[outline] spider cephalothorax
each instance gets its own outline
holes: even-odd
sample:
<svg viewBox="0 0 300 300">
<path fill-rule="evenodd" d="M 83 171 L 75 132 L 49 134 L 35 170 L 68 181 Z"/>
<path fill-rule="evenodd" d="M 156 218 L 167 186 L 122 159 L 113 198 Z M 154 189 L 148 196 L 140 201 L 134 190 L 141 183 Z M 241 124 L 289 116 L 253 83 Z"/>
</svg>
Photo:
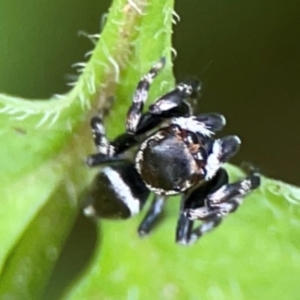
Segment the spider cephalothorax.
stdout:
<svg viewBox="0 0 300 300">
<path fill-rule="evenodd" d="M 177 194 L 186 190 L 204 178 L 201 166 L 198 167 L 197 161 L 194 157 L 187 144 L 180 134 L 177 134 L 177 129 L 173 127 L 168 127 L 161 130 L 142 143 L 136 155 L 136 166 L 139 173 L 143 179 L 147 187 L 154 192 L 161 195 L 170 195 Z"/>
<path fill-rule="evenodd" d="M 259 186 L 260 182 L 259 174 L 252 170 L 246 178 L 229 184 L 227 172 L 221 166 L 239 150 L 240 140 L 237 136 L 227 136 L 219 139 L 214 138 L 215 132 L 221 130 L 225 124 L 225 118 L 217 113 L 209 113 L 197 115 L 193 115 L 189 99 L 196 98 L 200 87 L 196 80 L 191 80 L 178 84 L 175 89 L 164 95 L 151 105 L 148 111 L 143 114 L 143 107 L 148 95 L 151 82 L 166 63 L 163 57 L 139 82 L 133 98 L 133 102 L 128 111 L 126 122 L 126 131 L 110 143 L 107 139 L 101 117 L 92 118 L 91 125 L 95 143 L 98 149 L 98 153 L 88 156 L 87 162 L 88 166 L 107 165 L 97 175 L 90 189 L 88 205 L 85 209 L 86 214 L 109 218 L 127 218 L 139 212 L 148 198 L 150 191 L 154 192 L 154 198 L 147 214 L 138 229 L 140 236 L 148 233 L 161 214 L 168 195 L 182 194 L 182 198 L 176 233 L 176 241 L 183 244 L 191 244 L 204 234 L 219 224 L 224 216 L 236 210 L 245 195 Z M 124 156 L 125 151 L 138 145 L 134 161 L 129 160 Z M 193 228 L 193 220 L 202 220 L 202 225 Z"/>
</svg>

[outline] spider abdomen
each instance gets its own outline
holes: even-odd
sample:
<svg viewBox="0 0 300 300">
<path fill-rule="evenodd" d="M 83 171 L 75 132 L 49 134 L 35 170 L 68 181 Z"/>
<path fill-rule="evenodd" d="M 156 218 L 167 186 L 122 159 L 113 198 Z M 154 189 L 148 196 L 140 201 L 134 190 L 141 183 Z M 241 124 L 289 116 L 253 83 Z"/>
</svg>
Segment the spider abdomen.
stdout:
<svg viewBox="0 0 300 300">
<path fill-rule="evenodd" d="M 94 215 L 98 217 L 113 219 L 126 219 L 140 212 L 149 195 L 149 191 L 141 179 L 135 168 L 133 163 L 127 162 L 123 162 L 113 166 L 108 166 L 102 169 L 96 176 L 90 189 L 88 204 L 84 212 L 88 215 Z"/>
</svg>

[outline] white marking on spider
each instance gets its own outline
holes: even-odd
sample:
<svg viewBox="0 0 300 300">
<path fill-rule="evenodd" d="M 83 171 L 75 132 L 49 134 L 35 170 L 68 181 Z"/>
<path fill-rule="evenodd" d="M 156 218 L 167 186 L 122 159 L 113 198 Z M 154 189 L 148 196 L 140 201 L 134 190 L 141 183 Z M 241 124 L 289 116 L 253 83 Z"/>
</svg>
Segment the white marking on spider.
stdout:
<svg viewBox="0 0 300 300">
<path fill-rule="evenodd" d="M 132 215 L 138 214 L 140 211 L 140 201 L 132 195 L 132 193 L 130 189 L 126 183 L 124 182 L 119 173 L 110 167 L 105 167 L 102 171 L 107 177 L 112 185 L 114 190 L 129 209 Z"/>
<path fill-rule="evenodd" d="M 133 101 L 135 103 L 145 103 L 146 100 L 148 95 L 148 91 L 144 89 L 140 90 L 137 90 L 134 96 Z"/>
<path fill-rule="evenodd" d="M 155 74 L 151 72 L 147 74 L 143 77 L 142 81 L 145 81 L 149 83 L 149 84 L 152 83 L 155 76 Z"/>
<path fill-rule="evenodd" d="M 215 140 L 212 148 L 212 152 L 208 157 L 206 167 L 206 180 L 208 180 L 212 178 L 216 173 L 219 168 L 220 168 L 221 164 L 219 158 L 222 152 L 222 147 L 220 139 L 216 140 Z"/>
<path fill-rule="evenodd" d="M 213 229 L 214 227 L 214 222 L 206 222 L 202 224 L 201 227 L 201 233 L 204 233 L 209 231 Z"/>
<path fill-rule="evenodd" d="M 182 83 L 181 83 L 177 85 L 177 89 L 182 92 L 185 91 L 185 93 L 190 94 L 192 93 L 192 87 L 189 85 Z"/>
<path fill-rule="evenodd" d="M 223 198 L 227 195 L 226 190 L 228 187 L 225 185 L 224 185 L 212 194 L 208 195 L 207 197 L 209 201 L 210 202 L 214 203 L 214 204 L 222 202 Z"/>
<path fill-rule="evenodd" d="M 168 196 L 172 195 L 176 195 L 180 194 L 186 190 L 193 185 L 192 182 L 188 181 L 186 181 L 183 186 L 182 186 L 180 191 L 170 190 L 165 190 L 161 188 L 157 188 L 150 185 L 145 182 L 144 182 L 147 188 L 151 191 L 158 195 L 164 195 Z"/>
<path fill-rule="evenodd" d="M 235 205 L 232 203 L 222 203 L 220 206 L 220 212 L 222 216 L 225 216 L 229 214 L 233 209 Z"/>
<path fill-rule="evenodd" d="M 127 131 L 132 132 L 136 132 L 137 127 L 141 116 L 141 113 L 137 113 L 133 115 L 133 114 L 130 115 L 130 119 L 129 117 L 126 125 Z"/>
<path fill-rule="evenodd" d="M 210 130 L 208 128 L 203 122 L 199 122 L 196 118 L 197 117 L 192 116 L 192 117 L 185 118 L 187 117 L 180 117 L 171 119 L 171 124 L 173 124 L 177 125 L 183 129 L 186 130 L 193 132 L 196 132 L 203 135 L 203 136 L 208 137 L 212 136 L 214 133 Z"/>
<path fill-rule="evenodd" d="M 207 217 L 207 216 L 209 212 L 207 208 L 208 207 L 200 207 L 202 208 L 190 209 L 189 212 L 189 219 L 192 220 L 201 220 L 206 217 Z"/>
<path fill-rule="evenodd" d="M 166 99 L 162 99 L 153 104 L 151 113 L 156 113 L 158 114 L 164 111 L 168 110 L 177 106 L 177 104 L 172 101 L 170 101 Z"/>
<path fill-rule="evenodd" d="M 98 122 L 95 124 L 95 128 L 96 129 L 92 128 L 92 132 L 96 132 L 97 134 L 97 132 L 101 134 L 101 135 L 105 135 L 105 128 L 102 123 Z"/>
<path fill-rule="evenodd" d="M 97 146 L 98 152 L 105 155 L 109 155 L 109 146 L 107 142 L 107 140 L 102 140 L 100 144 Z"/>
<path fill-rule="evenodd" d="M 239 190 L 242 195 L 243 195 L 250 191 L 251 189 L 251 180 L 247 179 L 245 181 L 244 179 L 241 183 L 241 189 Z"/>
<path fill-rule="evenodd" d="M 225 126 L 226 124 L 226 120 L 225 116 L 221 115 L 219 115 L 221 120 L 222 126 Z"/>
<path fill-rule="evenodd" d="M 165 65 L 166 61 L 165 57 L 162 58 L 155 64 L 153 69 L 157 71 L 156 72 L 160 71 Z"/>
</svg>

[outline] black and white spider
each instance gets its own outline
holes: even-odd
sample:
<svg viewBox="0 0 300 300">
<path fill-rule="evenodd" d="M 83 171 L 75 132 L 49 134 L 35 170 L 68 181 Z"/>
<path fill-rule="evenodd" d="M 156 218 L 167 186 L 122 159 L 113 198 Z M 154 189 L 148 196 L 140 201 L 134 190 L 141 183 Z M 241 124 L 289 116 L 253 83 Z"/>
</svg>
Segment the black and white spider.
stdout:
<svg viewBox="0 0 300 300">
<path fill-rule="evenodd" d="M 227 171 L 221 166 L 236 153 L 240 145 L 240 139 L 236 136 L 228 136 L 217 139 L 213 137 L 214 133 L 222 129 L 225 124 L 225 118 L 220 114 L 212 113 L 193 115 L 190 104 L 187 100 L 197 97 L 199 89 L 199 83 L 193 79 L 179 84 L 171 91 L 160 98 L 143 114 L 143 107 L 148 95 L 150 84 L 165 64 L 165 59 L 161 58 L 139 82 L 133 98 L 133 102 L 128 111 L 126 123 L 126 131 L 111 142 L 106 138 L 105 130 L 101 117 L 92 117 L 91 125 L 94 141 L 99 152 L 86 158 L 88 166 L 106 165 L 96 176 L 90 190 L 88 203 L 84 211 L 88 215 L 98 216 L 104 218 L 128 218 L 140 212 L 144 205 L 151 191 L 155 194 L 151 206 L 138 229 L 140 236 L 147 235 L 163 211 L 167 198 L 171 195 L 181 194 L 182 198 L 176 232 L 176 242 L 183 244 L 192 244 L 204 234 L 220 224 L 224 216 L 236 210 L 241 203 L 245 195 L 260 185 L 260 175 L 252 170 L 245 179 L 229 184 Z M 126 158 L 125 151 L 135 146 L 139 146 L 133 162 Z M 202 224 L 195 227 L 194 220 L 201 220 Z"/>
</svg>

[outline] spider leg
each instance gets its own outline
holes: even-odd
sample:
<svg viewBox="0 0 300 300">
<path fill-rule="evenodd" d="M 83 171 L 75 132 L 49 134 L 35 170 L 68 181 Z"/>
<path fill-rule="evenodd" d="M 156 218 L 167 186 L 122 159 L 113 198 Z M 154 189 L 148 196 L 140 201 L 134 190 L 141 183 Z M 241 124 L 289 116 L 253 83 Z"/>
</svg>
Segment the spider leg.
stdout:
<svg viewBox="0 0 300 300">
<path fill-rule="evenodd" d="M 159 114 L 152 114 L 151 112 L 147 112 L 141 115 L 141 117 L 138 125 L 137 126 L 135 134 L 138 135 L 142 134 L 156 127 L 157 126 L 166 119 L 174 118 L 179 117 L 186 116 L 190 116 L 191 114 L 191 108 L 189 104 L 184 101 L 182 101 L 179 105 L 169 109 L 170 110 L 163 111 Z M 214 128 L 216 128 L 215 132 L 216 131 L 220 129 L 216 129 L 221 126 L 217 124 L 221 121 L 216 119 L 218 118 L 215 115 L 213 120 L 213 116 L 210 121 L 206 119 L 202 121 L 206 122 L 214 131 Z M 216 123 L 216 125 L 212 126 L 211 125 L 212 122 Z M 201 120 L 205 118 L 204 114 Z"/>
<path fill-rule="evenodd" d="M 222 219 L 230 213 L 236 211 L 240 204 L 242 204 L 244 197 L 260 185 L 260 177 L 258 173 L 251 173 L 245 178 L 236 182 L 224 184 L 215 191 L 216 185 L 211 192 L 206 186 L 206 197 L 202 187 L 191 196 L 195 199 L 190 199 L 189 204 L 190 207 L 185 209 L 186 216 L 192 220 L 200 220 L 204 222 L 192 231 L 189 237 L 188 244 L 192 244 L 200 238 L 204 234 L 212 230 L 221 223 Z M 198 199 L 198 203 L 202 203 L 201 207 L 191 207 L 192 202 L 197 202 L 195 197 L 199 191 L 202 195 L 202 200 Z M 219 177 L 218 182 L 218 187 L 222 182 L 226 182 L 220 176 L 220 171 L 217 176 Z"/>
<path fill-rule="evenodd" d="M 223 128 L 226 124 L 226 120 L 224 116 L 218 113 L 204 113 L 206 114 L 201 114 L 196 116 L 196 120 L 205 124 L 205 126 L 211 130 L 213 132 L 217 132 L 223 129 Z"/>
<path fill-rule="evenodd" d="M 161 215 L 166 202 L 166 196 L 156 195 L 155 193 L 154 198 L 148 211 L 146 215 L 139 226 L 138 231 L 139 235 L 142 237 L 148 234 L 158 220 L 158 219 Z"/>
<path fill-rule="evenodd" d="M 106 136 L 105 129 L 102 118 L 98 116 L 93 116 L 95 117 L 92 117 L 90 124 L 93 137 L 94 141 L 94 145 L 95 144 L 97 148 L 99 153 L 106 155 L 109 155 L 110 145 L 108 140 Z"/>
<path fill-rule="evenodd" d="M 166 61 L 165 57 L 162 57 L 149 71 L 147 74 L 142 77 L 137 86 L 135 93 L 133 97 L 133 102 L 128 111 L 127 115 L 126 128 L 127 132 L 133 134 L 135 133 L 140 120 L 144 104 L 147 99 L 150 86 L 153 80 L 157 75 L 160 70 L 164 67 Z"/>
<path fill-rule="evenodd" d="M 212 180 L 208 181 L 191 191 L 187 191 L 182 197 L 182 200 L 180 208 L 180 214 L 177 225 L 176 242 L 184 245 L 188 245 L 191 243 L 191 239 L 194 237 L 195 231 L 192 227 L 193 227 L 194 220 L 190 218 L 187 212 L 191 209 L 201 208 L 206 207 L 206 198 L 208 194 L 212 193 L 217 190 L 224 185 L 228 183 L 228 175 L 225 169 L 220 168 L 217 173 Z M 214 222 L 214 216 L 211 216 L 210 222 Z M 205 227 L 202 228 L 205 229 Z"/>
<path fill-rule="evenodd" d="M 197 240 L 205 234 L 217 227 L 219 225 L 220 225 L 223 219 L 223 217 L 216 211 L 212 211 L 210 214 L 209 218 L 205 221 L 199 226 L 193 230 L 190 236 L 187 244 L 190 245 L 194 244 Z"/>
<path fill-rule="evenodd" d="M 198 100 L 201 96 L 201 92 L 202 86 L 201 82 L 197 81 L 199 80 L 191 79 L 190 81 L 193 85 L 194 86 L 192 94 L 188 97 L 187 102 L 190 108 L 190 115 L 193 115 L 195 110 L 197 106 Z"/>
<path fill-rule="evenodd" d="M 175 117 L 190 116 L 192 112 L 192 107 L 188 102 L 184 101 L 188 96 L 192 97 L 198 90 L 198 81 L 190 81 L 185 84 L 183 83 L 179 84 L 174 90 L 169 93 L 165 95 L 152 105 L 150 107 L 148 112 L 141 114 L 138 124 L 136 126 L 134 134 L 137 135 L 143 134 L 159 125 L 160 123 L 166 119 L 174 118 Z M 219 123 L 225 123 L 225 119 L 223 116 L 216 114 L 206 114 L 202 115 L 201 119 L 209 125 L 212 129 L 220 127 Z M 170 106 L 166 105 L 164 109 L 157 113 L 153 111 L 155 105 L 160 105 L 159 102 L 163 107 L 166 102 L 171 103 Z M 183 87 L 181 92 L 180 87 Z M 214 123 L 214 126 L 211 124 Z"/>
<path fill-rule="evenodd" d="M 116 139 L 111 142 L 107 139 L 104 125 L 103 124 L 103 120 L 98 116 L 96 116 L 91 119 L 91 123 L 90 123 L 93 136 L 94 142 L 98 150 L 98 153 L 94 154 L 88 156 L 86 162 L 88 166 L 96 166 L 102 164 L 120 161 L 124 160 L 122 153 L 131 147 L 139 143 L 137 137 L 126 133 L 119 135 Z"/>
<path fill-rule="evenodd" d="M 215 141 L 214 146 L 217 144 L 219 144 L 220 148 L 219 149 L 221 150 L 219 154 L 219 160 L 221 163 L 225 163 L 226 162 L 237 153 L 241 144 L 241 141 L 239 137 L 234 135 L 230 135 L 232 136 L 226 136 Z"/>
<path fill-rule="evenodd" d="M 236 204 L 239 205 L 239 201 L 251 191 L 257 188 L 260 184 L 260 175 L 256 172 L 250 174 L 245 178 L 236 182 L 231 183 L 223 186 L 213 193 L 207 196 L 208 205 L 213 208 L 221 208 L 223 203 L 233 202 L 231 206 L 234 206 L 234 203 L 238 203 Z"/>
<path fill-rule="evenodd" d="M 192 108 L 190 104 L 184 101 L 185 99 L 190 98 L 195 98 L 200 88 L 200 83 L 196 80 L 190 79 L 190 80 L 178 84 L 175 89 L 164 95 L 160 98 L 153 104 L 149 108 L 150 113 L 154 115 L 159 115 L 168 118 L 176 116 L 182 116 L 184 111 L 186 116 L 192 114 Z"/>
<path fill-rule="evenodd" d="M 97 154 L 92 154 L 87 157 L 86 162 L 87 166 L 92 167 L 96 166 L 110 163 L 126 161 L 126 160 L 122 155 L 116 156 L 108 156 L 101 153 L 95 153 Z"/>
<path fill-rule="evenodd" d="M 222 165 L 235 155 L 239 149 L 241 143 L 240 139 L 236 136 L 227 136 L 219 139 L 213 140 L 208 151 L 208 156 L 206 161 L 205 170 L 206 174 L 205 175 L 205 180 L 211 180 L 215 175 Z"/>
<path fill-rule="evenodd" d="M 143 134 L 153 129 L 159 125 L 164 119 L 162 117 L 153 115 L 151 113 L 147 112 L 142 114 L 138 125 L 136 129 L 135 135 L 138 135 Z"/>
<path fill-rule="evenodd" d="M 197 80 L 191 79 L 185 82 L 178 84 L 175 89 L 158 99 L 154 104 L 149 107 L 149 112 L 142 114 L 143 107 L 148 95 L 148 91 L 153 80 L 165 64 L 165 58 L 162 58 L 139 82 L 133 98 L 133 102 L 128 111 L 126 125 L 126 129 L 129 134 L 140 134 L 155 127 L 165 119 L 180 116 L 188 116 L 192 114 L 192 108 L 190 104 L 184 101 L 187 98 L 196 99 L 200 88 L 200 84 Z"/>
<path fill-rule="evenodd" d="M 185 204 L 187 197 L 186 195 L 182 195 L 182 199 L 181 200 L 179 217 L 177 222 L 176 233 L 176 242 L 183 245 L 187 245 L 190 238 L 190 237 L 194 222 L 190 219 L 188 217 L 184 210 Z"/>
</svg>

